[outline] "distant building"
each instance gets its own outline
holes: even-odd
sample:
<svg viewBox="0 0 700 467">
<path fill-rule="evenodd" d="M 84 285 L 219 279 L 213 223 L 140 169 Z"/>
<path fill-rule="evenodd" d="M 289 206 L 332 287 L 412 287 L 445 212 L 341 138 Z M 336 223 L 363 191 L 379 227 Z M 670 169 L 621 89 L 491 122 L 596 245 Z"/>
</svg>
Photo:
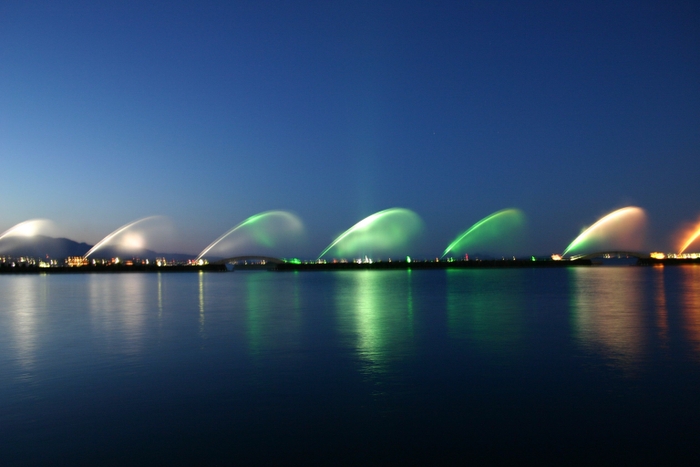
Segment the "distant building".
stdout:
<svg viewBox="0 0 700 467">
<path fill-rule="evenodd" d="M 85 258 L 81 256 L 71 256 L 66 258 L 65 263 L 68 267 L 76 267 L 87 266 L 89 261 Z"/>
</svg>

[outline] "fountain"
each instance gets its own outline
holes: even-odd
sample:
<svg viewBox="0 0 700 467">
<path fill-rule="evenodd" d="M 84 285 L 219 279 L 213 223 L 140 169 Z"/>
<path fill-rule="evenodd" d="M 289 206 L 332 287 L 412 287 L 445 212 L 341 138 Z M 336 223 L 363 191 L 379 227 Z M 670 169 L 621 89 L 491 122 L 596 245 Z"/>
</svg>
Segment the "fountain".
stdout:
<svg viewBox="0 0 700 467">
<path fill-rule="evenodd" d="M 17 242 L 11 242 L 8 244 L 7 239 L 14 238 L 22 237 L 26 238 L 37 237 L 43 231 L 49 230 L 53 227 L 53 223 L 51 221 L 44 219 L 32 219 L 17 224 L 0 234 L 0 240 L 6 239 L 1 248 L 0 251 L 7 251 L 17 247 Z"/>
<path fill-rule="evenodd" d="M 141 235 L 127 232 L 131 227 L 149 220 L 161 218 L 163 216 L 149 216 L 129 223 L 117 229 L 105 237 L 92 247 L 83 257 L 85 259 L 120 235 L 125 236 L 122 240 L 121 245 L 133 248 L 144 248 L 144 240 Z"/>
<path fill-rule="evenodd" d="M 288 239 L 293 236 L 298 235 L 303 231 L 303 224 L 297 216 L 289 212 L 278 210 L 273 210 L 260 213 L 249 217 L 226 232 L 209 245 L 194 260 L 198 261 L 225 239 L 235 233 L 243 234 L 226 246 L 228 250 L 239 248 L 246 243 L 257 248 L 261 247 L 269 249 L 275 246 L 282 239 Z"/>
<path fill-rule="evenodd" d="M 685 237 L 683 240 L 678 254 L 682 255 L 688 247 L 696 241 L 700 236 L 700 222 L 694 226 L 686 230 L 683 235 Z"/>
<path fill-rule="evenodd" d="M 473 248 L 475 246 L 497 239 L 503 239 L 506 234 L 511 233 L 515 230 L 520 228 L 524 223 L 524 213 L 518 209 L 510 208 L 498 211 L 482 219 L 458 236 L 443 252 L 442 257 L 454 250 L 461 250 L 460 253 L 465 251 L 467 247 Z"/>
<path fill-rule="evenodd" d="M 4 232 L 0 236 L 0 240 L 9 237 L 19 236 L 24 237 L 32 237 L 38 234 L 40 231 L 44 230 L 53 225 L 51 221 L 44 219 L 32 219 L 17 224 Z"/>
<path fill-rule="evenodd" d="M 608 214 L 589 227 L 584 229 L 580 235 L 573 240 L 565 250 L 563 256 L 572 251 L 580 251 L 584 249 L 589 253 L 605 250 L 637 250 L 642 249 L 644 229 L 646 222 L 646 213 L 642 208 L 632 206 L 619 209 Z"/>
<path fill-rule="evenodd" d="M 319 254 L 319 259 L 333 249 L 339 257 L 345 257 L 351 255 L 358 255 L 363 256 L 377 254 L 389 254 L 406 245 L 410 239 L 416 235 L 422 228 L 423 224 L 419 216 L 413 211 L 402 208 L 391 208 L 373 214 L 362 220 L 340 235 Z"/>
</svg>

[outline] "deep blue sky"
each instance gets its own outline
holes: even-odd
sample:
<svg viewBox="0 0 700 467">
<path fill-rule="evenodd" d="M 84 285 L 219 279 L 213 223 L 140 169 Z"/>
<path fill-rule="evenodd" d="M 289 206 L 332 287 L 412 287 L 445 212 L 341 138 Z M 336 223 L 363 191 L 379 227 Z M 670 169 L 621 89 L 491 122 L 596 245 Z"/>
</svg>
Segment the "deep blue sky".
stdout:
<svg viewBox="0 0 700 467">
<path fill-rule="evenodd" d="M 309 234 L 307 255 L 315 255 L 339 233 L 372 212 L 396 206 L 415 210 L 427 224 L 419 250 L 440 253 L 457 234 L 493 211 L 508 207 L 520 207 L 528 216 L 533 253 L 561 252 L 583 227 L 615 208 L 633 204 L 648 210 L 650 248 L 670 248 L 673 231 L 700 216 L 700 2 L 581 2 L 575 9 L 558 2 L 326 2 L 99 2 L 25 2 L 0 3 L 0 200 L 0 231 L 29 218 L 50 218 L 59 225 L 56 234 L 91 243 L 131 220 L 154 214 L 169 216 L 176 234 L 162 249 L 196 253 L 233 225 L 260 211 L 285 208 L 301 216 Z"/>
</svg>

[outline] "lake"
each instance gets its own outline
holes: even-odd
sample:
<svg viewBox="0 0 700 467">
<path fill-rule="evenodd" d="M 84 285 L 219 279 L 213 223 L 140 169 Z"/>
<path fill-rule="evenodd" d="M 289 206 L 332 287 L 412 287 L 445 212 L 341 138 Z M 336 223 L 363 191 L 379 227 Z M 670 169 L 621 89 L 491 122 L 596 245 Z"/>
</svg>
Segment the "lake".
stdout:
<svg viewBox="0 0 700 467">
<path fill-rule="evenodd" d="M 636 462 L 666 464 L 700 458 L 700 266 L 575 268 L 402 271 L 62 274 L 0 276 L 0 463 L 4 465 L 73 464 L 110 465 L 143 464 L 304 464 L 473 463 L 515 462 L 613 464 Z"/>
</svg>

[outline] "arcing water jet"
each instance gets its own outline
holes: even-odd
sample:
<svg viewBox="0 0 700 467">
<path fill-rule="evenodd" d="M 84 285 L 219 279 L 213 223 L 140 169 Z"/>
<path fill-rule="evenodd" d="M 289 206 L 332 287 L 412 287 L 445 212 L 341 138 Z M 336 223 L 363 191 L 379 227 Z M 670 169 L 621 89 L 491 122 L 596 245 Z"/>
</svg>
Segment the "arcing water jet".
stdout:
<svg viewBox="0 0 700 467">
<path fill-rule="evenodd" d="M 484 240 L 484 235 L 492 239 L 500 236 L 520 226 L 524 223 L 524 214 L 518 209 L 510 208 L 498 211 L 482 219 L 458 236 L 443 252 L 442 257 L 443 257 L 453 250 L 459 248 L 464 248 L 468 245 L 474 245 Z"/>
<path fill-rule="evenodd" d="M 137 224 L 141 223 L 148 220 L 153 219 L 160 217 L 161 216 L 150 216 L 132 222 L 125 225 L 119 228 L 108 235 L 101 240 L 90 249 L 82 258 L 86 259 L 93 253 L 109 242 L 123 232 Z"/>
<path fill-rule="evenodd" d="M 51 225 L 50 221 L 43 219 L 32 219 L 17 224 L 4 232 L 0 236 L 0 240 L 7 237 L 19 236 L 28 237 L 35 236 L 42 228 Z"/>
<path fill-rule="evenodd" d="M 260 213 L 250 217 L 235 226 L 226 232 L 209 245 L 196 257 L 195 261 L 198 261 L 214 247 L 231 234 L 245 228 L 251 230 L 255 237 L 256 242 L 267 247 L 273 246 L 275 238 L 270 228 L 266 228 L 266 222 L 277 220 L 284 223 L 281 229 L 275 229 L 275 233 L 278 237 L 282 234 L 297 233 L 303 231 L 303 225 L 300 219 L 295 215 L 285 211 L 275 210 Z"/>
<path fill-rule="evenodd" d="M 684 253 L 687 248 L 697 240 L 700 236 L 700 224 L 699 222 L 689 234 L 683 242 L 683 243 L 678 254 L 680 255 Z"/>
<path fill-rule="evenodd" d="M 591 243 L 598 243 L 603 245 L 607 248 L 616 248 L 632 250 L 641 248 L 642 240 L 642 228 L 646 221 L 646 215 L 643 209 L 636 207 L 626 207 L 612 212 L 600 219 L 590 227 L 586 229 L 577 237 L 573 240 L 565 250 L 562 256 L 566 255 L 569 251 L 578 249 L 584 246 L 590 246 Z"/>
<path fill-rule="evenodd" d="M 340 235 L 318 255 L 319 259 L 334 248 L 340 256 L 359 254 L 366 254 L 369 249 L 376 253 L 385 253 L 393 249 L 403 246 L 416 234 L 422 229 L 422 221 L 416 213 L 410 210 L 402 208 L 390 208 L 371 215 L 357 223 Z"/>
</svg>

